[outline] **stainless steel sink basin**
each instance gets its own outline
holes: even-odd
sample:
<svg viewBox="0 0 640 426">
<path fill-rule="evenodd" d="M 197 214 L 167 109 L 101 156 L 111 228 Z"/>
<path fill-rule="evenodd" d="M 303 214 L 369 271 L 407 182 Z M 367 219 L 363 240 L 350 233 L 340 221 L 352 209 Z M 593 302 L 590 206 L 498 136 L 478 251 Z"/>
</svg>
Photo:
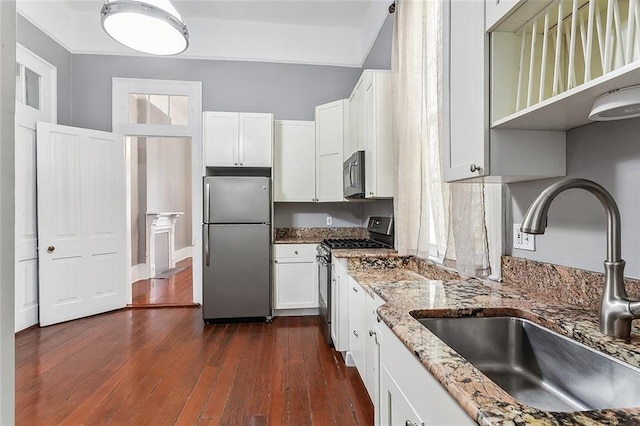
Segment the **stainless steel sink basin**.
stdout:
<svg viewBox="0 0 640 426">
<path fill-rule="evenodd" d="M 420 322 L 440 339 L 516 399 L 527 405 L 550 411 L 576 411 L 611 408 L 640 407 L 640 370 L 524 319 L 509 317 L 466 317 L 461 318 L 418 318 Z"/>
</svg>

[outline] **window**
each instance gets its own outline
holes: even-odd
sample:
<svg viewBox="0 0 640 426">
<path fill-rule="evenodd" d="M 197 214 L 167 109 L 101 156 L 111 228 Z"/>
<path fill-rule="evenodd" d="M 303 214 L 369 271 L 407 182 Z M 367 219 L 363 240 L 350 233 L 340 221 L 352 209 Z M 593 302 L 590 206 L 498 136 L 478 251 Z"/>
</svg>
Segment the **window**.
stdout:
<svg viewBox="0 0 640 426">
<path fill-rule="evenodd" d="M 19 63 L 16 63 L 16 102 L 18 102 L 29 106 L 37 110 L 40 110 L 41 82 L 42 76 L 27 67 Z"/>
<path fill-rule="evenodd" d="M 189 97 L 180 95 L 170 95 L 148 94 L 133 93 L 129 95 L 129 123 L 134 124 L 173 125 L 188 125 L 188 109 Z"/>
</svg>

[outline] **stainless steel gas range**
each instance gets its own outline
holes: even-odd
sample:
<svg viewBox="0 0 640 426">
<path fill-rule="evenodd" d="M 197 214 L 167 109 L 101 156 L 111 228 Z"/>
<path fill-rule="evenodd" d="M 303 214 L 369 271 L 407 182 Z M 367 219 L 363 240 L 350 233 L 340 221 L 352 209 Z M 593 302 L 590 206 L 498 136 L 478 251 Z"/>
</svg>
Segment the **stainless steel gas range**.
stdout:
<svg viewBox="0 0 640 426">
<path fill-rule="evenodd" d="M 370 238 L 368 239 L 325 239 L 318 246 L 316 259 L 319 265 L 319 295 L 320 313 L 323 320 L 322 327 L 325 338 L 328 344 L 332 344 L 331 333 L 331 308 L 332 304 L 331 285 L 332 275 L 331 250 L 340 249 L 360 249 L 393 248 L 394 239 L 393 234 L 393 218 L 389 217 L 372 216 L 369 220 L 367 228 Z"/>
</svg>

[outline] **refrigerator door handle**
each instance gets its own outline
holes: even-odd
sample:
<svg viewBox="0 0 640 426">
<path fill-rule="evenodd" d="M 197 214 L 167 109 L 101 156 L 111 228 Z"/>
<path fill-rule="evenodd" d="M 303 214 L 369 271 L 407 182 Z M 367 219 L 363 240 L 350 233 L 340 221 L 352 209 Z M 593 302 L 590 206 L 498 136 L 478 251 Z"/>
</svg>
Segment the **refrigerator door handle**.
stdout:
<svg viewBox="0 0 640 426">
<path fill-rule="evenodd" d="M 210 184 L 206 182 L 205 186 L 205 190 L 204 209 L 204 223 L 209 223 L 210 221 L 209 216 L 210 218 Z"/>
<path fill-rule="evenodd" d="M 210 266 L 210 257 L 209 236 L 209 226 L 204 225 L 204 241 L 205 263 L 207 267 Z"/>
</svg>

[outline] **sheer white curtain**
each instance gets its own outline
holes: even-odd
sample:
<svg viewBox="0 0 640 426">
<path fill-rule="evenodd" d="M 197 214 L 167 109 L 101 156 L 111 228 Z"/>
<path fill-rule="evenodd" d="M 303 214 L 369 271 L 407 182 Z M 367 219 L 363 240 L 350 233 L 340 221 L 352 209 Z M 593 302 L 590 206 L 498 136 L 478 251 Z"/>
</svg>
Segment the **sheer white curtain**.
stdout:
<svg viewBox="0 0 640 426">
<path fill-rule="evenodd" d="M 431 0 L 396 0 L 392 53 L 392 100 L 395 183 L 394 204 L 396 246 L 400 255 L 414 255 L 424 258 L 436 258 L 465 275 L 486 275 L 489 269 L 486 232 L 484 222 L 484 201 L 482 187 L 478 184 L 447 184 L 442 181 L 440 157 L 442 137 L 442 2 Z"/>
</svg>

